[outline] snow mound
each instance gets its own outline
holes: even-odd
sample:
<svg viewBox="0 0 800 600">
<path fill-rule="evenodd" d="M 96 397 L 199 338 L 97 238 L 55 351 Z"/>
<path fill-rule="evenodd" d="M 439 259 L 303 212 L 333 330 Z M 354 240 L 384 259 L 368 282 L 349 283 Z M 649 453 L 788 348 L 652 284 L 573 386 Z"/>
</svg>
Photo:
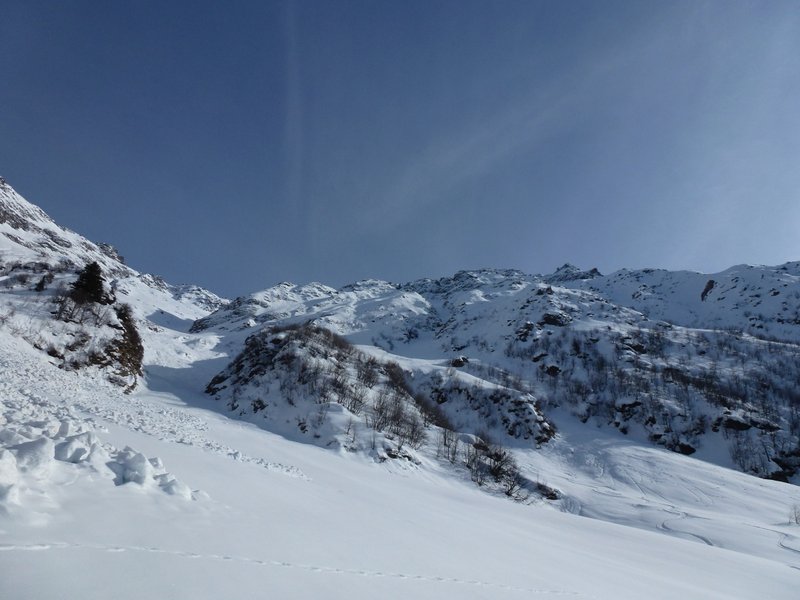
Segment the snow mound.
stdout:
<svg viewBox="0 0 800 600">
<path fill-rule="evenodd" d="M 52 369 L 54 378 L 68 380 L 74 376 L 47 365 L 36 365 L 36 356 L 27 356 L 24 352 L 15 356 L 7 353 L 0 362 L 4 377 L 0 385 L 0 512 L 22 516 L 36 512 L 51 513 L 57 509 L 61 484 L 81 480 L 107 481 L 111 485 L 133 484 L 143 489 L 191 500 L 203 497 L 202 493 L 193 491 L 165 469 L 161 459 L 149 458 L 127 446 L 122 450 L 101 440 L 99 434 L 101 427 L 92 417 L 88 417 L 62 393 L 69 386 L 56 384 L 50 392 L 32 390 L 23 383 L 31 372 Z M 118 392 L 116 398 L 124 397 Z"/>
</svg>

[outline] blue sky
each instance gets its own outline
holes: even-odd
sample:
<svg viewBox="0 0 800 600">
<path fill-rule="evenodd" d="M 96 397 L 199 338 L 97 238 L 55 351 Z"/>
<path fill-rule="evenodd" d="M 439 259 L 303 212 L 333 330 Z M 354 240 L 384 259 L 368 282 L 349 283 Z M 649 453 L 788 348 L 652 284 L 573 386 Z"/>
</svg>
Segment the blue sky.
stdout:
<svg viewBox="0 0 800 600">
<path fill-rule="evenodd" d="M 800 198 L 800 9 L 795 2 L 435 1 L 156 2 L 3 1 L 0 28 L 0 175 L 61 223 L 95 240 L 113 242 L 133 267 L 179 282 L 198 283 L 229 297 L 285 281 L 319 280 L 336 286 L 366 277 L 403 281 L 483 266 L 549 272 L 564 262 L 610 271 L 624 267 L 684 268 L 711 272 L 741 262 L 774 264 L 799 258 Z"/>
</svg>

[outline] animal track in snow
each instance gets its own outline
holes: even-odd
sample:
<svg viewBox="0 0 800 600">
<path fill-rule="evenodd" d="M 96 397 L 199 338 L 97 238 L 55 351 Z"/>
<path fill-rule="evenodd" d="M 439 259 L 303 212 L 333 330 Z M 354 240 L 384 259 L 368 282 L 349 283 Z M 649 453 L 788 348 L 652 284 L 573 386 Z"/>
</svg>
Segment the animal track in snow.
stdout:
<svg viewBox="0 0 800 600">
<path fill-rule="evenodd" d="M 344 568 L 290 562 L 271 559 L 263 559 L 223 554 L 200 554 L 195 552 L 165 549 L 157 547 L 108 545 L 92 543 L 42 542 L 29 544 L 0 544 L 0 552 L 19 551 L 40 552 L 38 551 L 73 549 L 85 549 L 103 551 L 111 553 L 144 552 L 163 554 L 192 559 L 204 559 L 231 562 L 247 563 L 265 567 L 276 567 L 324 574 L 349 575 L 373 578 L 382 578 L 403 579 L 439 583 L 487 587 L 512 592 L 566 596 L 581 598 L 595 598 L 582 593 L 563 589 L 531 588 L 520 587 L 496 582 L 428 575 L 387 572 L 375 570 Z"/>
</svg>

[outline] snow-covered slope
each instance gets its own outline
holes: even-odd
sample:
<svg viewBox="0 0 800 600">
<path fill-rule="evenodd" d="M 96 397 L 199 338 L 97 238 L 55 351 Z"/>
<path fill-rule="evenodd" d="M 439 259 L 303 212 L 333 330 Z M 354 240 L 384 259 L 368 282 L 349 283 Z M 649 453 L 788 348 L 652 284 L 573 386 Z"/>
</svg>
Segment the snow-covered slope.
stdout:
<svg viewBox="0 0 800 600">
<path fill-rule="evenodd" d="M 16 341 L 2 333 L 2 398 L 3 484 L 17 490 L 4 498 L 0 547 L 0 594 L 20 600 L 67 597 L 98 598 L 260 598 L 266 593 L 284 598 L 361 598 L 411 596 L 422 598 L 646 598 L 792 599 L 800 582 L 800 535 L 787 519 L 797 488 L 718 468 L 672 453 L 626 443 L 598 431 L 589 433 L 578 423 L 566 430 L 561 445 L 543 453 L 522 453 L 523 467 L 567 490 L 570 509 L 594 519 L 555 510 L 542 503 L 518 504 L 484 493 L 424 455 L 420 466 L 403 460 L 379 463 L 347 451 L 335 452 L 296 442 L 224 417 L 179 379 L 153 375 L 148 386 L 127 397 L 101 380 L 62 372 L 31 387 L 31 377 L 45 367 L 33 349 L 15 355 Z M 27 449 L 31 443 L 54 448 L 55 457 Z"/>
<path fill-rule="evenodd" d="M 752 477 L 741 470 L 798 482 L 798 339 L 787 317 L 798 289 L 797 266 L 732 269 L 728 275 L 640 274 L 652 292 L 631 298 L 635 277 L 565 267 L 543 278 L 511 270 L 479 270 L 400 285 L 371 279 L 337 289 L 320 284 L 284 284 L 226 303 L 207 291 L 136 273 L 105 250 L 60 227 L 3 184 L 0 244 L 0 598 L 362 598 L 406 596 L 424 598 L 796 598 L 800 582 L 800 495 L 797 485 Z M 91 363 L 72 371 L 67 359 L 101 350 L 120 333 L 121 321 L 90 303 L 86 319 L 53 319 L 54 301 L 89 261 L 100 264 L 116 306 L 129 304 L 143 347 L 143 376 L 132 391 L 108 382 L 113 366 Z M 748 318 L 735 326 L 757 288 L 779 290 L 760 305 L 763 328 Z M 730 314 L 715 321 L 714 305 Z M 717 283 L 699 300 L 712 277 Z"/>
<path fill-rule="evenodd" d="M 97 262 L 114 287 L 118 285 L 123 289 L 135 287 L 141 290 L 143 286 L 153 290 L 149 298 L 137 298 L 141 304 L 134 307 L 146 312 L 165 302 L 172 308 L 181 307 L 185 314 L 181 318 L 198 318 L 205 313 L 218 308 L 228 302 L 209 291 L 194 285 L 171 285 L 156 276 L 138 273 L 124 264 L 123 260 L 115 248 L 107 243 L 95 244 L 78 234 L 58 225 L 43 211 L 20 196 L 4 179 L 0 178 L 0 273 L 1 281 L 8 281 L 36 283 L 42 274 L 74 273 L 89 263 Z"/>
<path fill-rule="evenodd" d="M 675 272 L 657 269 L 625 270 L 589 279 L 575 277 L 561 282 L 567 286 L 575 286 L 596 291 L 614 303 L 632 308 L 654 319 L 694 328 L 743 330 L 756 336 L 796 342 L 800 341 L 800 262 L 790 262 L 776 267 L 740 265 L 715 274 L 706 274 L 684 271 Z"/>
<path fill-rule="evenodd" d="M 125 342 L 124 320 L 119 317 L 124 305 L 130 308 L 130 330 L 147 339 L 164 327 L 188 329 L 192 322 L 227 303 L 210 291 L 191 285 L 173 286 L 156 276 L 138 273 L 124 264 L 115 249 L 107 244 L 94 244 L 76 233 L 57 225 L 42 210 L 26 201 L 4 181 L 0 180 L 0 288 L 4 292 L 0 312 L 0 322 L 19 339 L 59 361 L 60 368 L 75 369 L 93 365 L 106 368 L 113 379 L 126 386 L 136 384 L 135 369 L 123 369 L 126 373 L 121 378 L 118 347 Z M 76 305 L 70 296 L 79 272 L 92 263 L 97 264 L 102 275 L 107 299 L 102 305 Z M 159 344 L 145 344 L 145 352 Z"/>
<path fill-rule="evenodd" d="M 108 244 L 97 245 L 77 234 L 56 224 L 44 211 L 24 199 L 4 180 L 0 178 L 0 268 L 6 273 L 37 264 L 42 271 L 45 265 L 51 270 L 63 271 L 74 270 L 94 261 L 98 262 L 103 268 L 105 272 L 113 276 L 130 276 L 134 272 L 123 265 L 117 252 Z"/>
<path fill-rule="evenodd" d="M 649 303 L 641 300 L 629 307 L 609 299 L 608 280 L 595 272 L 582 273 L 580 279 L 568 279 L 576 270 L 564 266 L 555 277 L 529 276 L 517 271 L 482 270 L 457 273 L 452 277 L 396 285 L 380 281 L 365 281 L 336 290 L 319 284 L 300 286 L 285 284 L 237 300 L 193 324 L 193 332 L 217 332 L 235 353 L 248 336 L 270 328 L 310 323 L 342 335 L 365 352 L 399 364 L 406 374 L 410 397 L 437 405 L 448 417 L 458 420 L 458 430 L 518 445 L 537 445 L 552 436 L 531 430 L 529 426 L 548 422 L 548 410 L 564 406 L 580 420 L 611 427 L 635 439 L 764 476 L 791 479 L 800 465 L 800 353 L 794 325 L 779 322 L 785 303 L 764 305 L 772 311 L 763 317 L 763 328 L 742 314 L 743 331 L 731 327 L 737 308 L 725 308 L 726 297 L 689 295 L 705 275 L 673 273 L 675 286 L 658 285 L 662 295 Z M 762 268 L 766 288 L 779 284 L 785 299 L 800 293 L 800 281 L 785 268 Z M 265 381 L 255 380 L 248 397 L 263 396 L 285 406 L 286 386 L 273 392 Z M 755 336 L 746 330 L 774 333 L 780 324 L 783 342 Z M 357 390 L 363 390 L 354 372 L 344 379 Z M 469 409 L 475 418 L 470 422 L 454 417 Z M 712 313 L 719 310 L 718 318 L 704 321 L 697 315 Z M 242 414 L 249 409 L 227 399 Z M 232 391 L 212 389 L 225 399 Z M 557 287 L 551 280 L 575 287 Z M 249 362 L 240 357 L 238 369 Z M 615 294 L 625 296 L 624 285 Z"/>
</svg>

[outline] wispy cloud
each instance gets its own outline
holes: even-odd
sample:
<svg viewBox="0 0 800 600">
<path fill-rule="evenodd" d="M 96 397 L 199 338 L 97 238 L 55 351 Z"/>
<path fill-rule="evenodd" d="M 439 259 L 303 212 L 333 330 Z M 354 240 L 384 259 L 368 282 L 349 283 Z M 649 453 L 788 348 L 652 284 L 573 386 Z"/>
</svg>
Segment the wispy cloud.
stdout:
<svg viewBox="0 0 800 600">
<path fill-rule="evenodd" d="M 361 217 L 369 227 L 380 227 L 387 210 L 391 210 L 394 220 L 413 215 L 430 204 L 449 199 L 460 188 L 490 173 L 503 162 L 522 152 L 528 152 L 546 143 L 570 126 L 577 113 L 590 109 L 594 99 L 592 91 L 605 78 L 612 75 L 633 59 L 633 55 L 624 47 L 617 45 L 581 64 L 574 66 L 548 82 L 536 81 L 532 88 L 518 94 L 512 104 L 501 107 L 486 107 L 485 116 L 461 123 L 428 140 L 418 153 L 399 166 L 396 176 L 376 187 L 371 207 Z"/>
<path fill-rule="evenodd" d="M 284 138 L 287 166 L 285 174 L 285 192 L 287 198 L 296 211 L 301 211 L 303 202 L 302 180 L 305 145 L 304 118 L 304 103 L 301 86 L 301 69 L 298 38 L 297 9 L 294 0 L 288 0 L 285 6 L 284 19 L 285 51 L 285 101 Z"/>
</svg>

